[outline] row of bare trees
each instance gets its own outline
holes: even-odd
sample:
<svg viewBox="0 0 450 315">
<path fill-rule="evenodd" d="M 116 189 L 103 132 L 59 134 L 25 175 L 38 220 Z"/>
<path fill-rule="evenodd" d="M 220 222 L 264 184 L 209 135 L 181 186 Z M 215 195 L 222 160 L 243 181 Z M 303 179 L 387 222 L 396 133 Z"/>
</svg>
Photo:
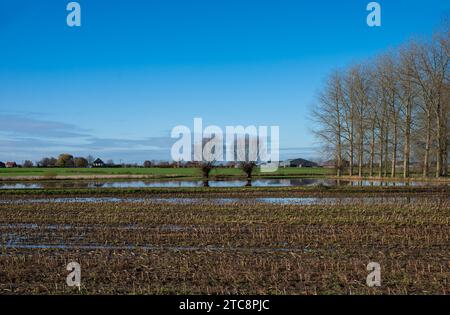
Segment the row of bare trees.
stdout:
<svg viewBox="0 0 450 315">
<path fill-rule="evenodd" d="M 436 34 L 431 41 L 413 41 L 395 51 L 387 53 L 366 64 L 358 64 L 341 71 L 336 71 L 329 76 L 323 89 L 320 93 L 313 114 L 318 126 L 316 133 L 334 157 L 336 162 L 337 175 L 341 177 L 348 168 L 348 175 L 364 175 L 384 177 L 401 175 L 406 178 L 410 176 L 412 165 L 423 176 L 447 176 L 448 168 L 449 122 L 450 105 L 449 62 L 450 51 L 449 30 Z"/>
</svg>

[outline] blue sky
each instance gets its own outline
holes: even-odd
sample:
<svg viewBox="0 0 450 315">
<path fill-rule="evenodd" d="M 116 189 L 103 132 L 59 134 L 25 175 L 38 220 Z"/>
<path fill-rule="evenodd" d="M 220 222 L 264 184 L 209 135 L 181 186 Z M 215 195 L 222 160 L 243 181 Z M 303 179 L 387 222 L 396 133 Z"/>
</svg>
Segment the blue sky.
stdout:
<svg viewBox="0 0 450 315">
<path fill-rule="evenodd" d="M 116 161 L 139 162 L 145 159 L 169 159 L 170 131 L 176 125 L 193 126 L 193 118 L 202 117 L 205 125 L 280 125 L 281 154 L 283 158 L 321 156 L 310 130 L 314 127 L 308 118 L 311 107 L 326 75 L 334 69 L 367 59 L 405 42 L 412 36 L 430 36 L 449 14 L 449 0 L 379 0 L 382 7 L 382 28 L 369 28 L 366 23 L 368 0 L 337 1 L 276 0 L 177 0 L 129 1 L 80 0 L 82 12 L 82 28 L 70 28 L 66 25 L 67 1 L 42 0 L 38 1 L 0 0 L 0 160 L 36 160 L 44 156 L 67 152 L 77 155 L 89 154 Z"/>
</svg>

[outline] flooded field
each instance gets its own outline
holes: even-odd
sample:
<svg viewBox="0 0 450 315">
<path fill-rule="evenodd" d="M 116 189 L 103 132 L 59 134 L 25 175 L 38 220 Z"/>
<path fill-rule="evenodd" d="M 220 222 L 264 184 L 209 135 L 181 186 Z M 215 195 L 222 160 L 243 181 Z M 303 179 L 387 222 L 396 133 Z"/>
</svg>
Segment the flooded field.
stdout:
<svg viewBox="0 0 450 315">
<path fill-rule="evenodd" d="M 100 180 L 96 181 L 76 180 L 60 180 L 58 181 L 0 182 L 0 189 L 46 189 L 69 188 L 178 188 L 201 187 L 205 185 L 205 181 L 173 180 Z M 343 187 L 347 186 L 352 187 L 356 186 L 361 187 L 375 187 L 379 186 L 390 187 L 415 186 L 428 186 L 449 185 L 450 183 L 422 182 L 416 181 L 410 181 L 406 182 L 398 181 L 391 182 L 385 181 L 355 181 L 313 178 L 303 179 L 257 179 L 250 182 L 243 180 L 212 180 L 207 182 L 210 187 L 243 187 L 251 185 L 253 187 L 311 187 L 321 185 L 331 187 L 339 186 Z"/>
<path fill-rule="evenodd" d="M 0 264 L 0 293 L 67 294 L 170 294 L 407 294 L 445 294 L 449 292 L 450 214 L 450 196 L 447 189 L 420 188 L 412 186 L 408 188 L 333 188 L 322 190 L 315 188 L 252 188 L 213 189 L 209 188 L 144 190 L 140 192 L 92 189 L 96 195 L 90 196 L 87 192 L 73 193 L 68 189 L 62 192 L 47 190 L 43 194 L 4 192 L 0 197 L 0 223 L 1 241 Z M 67 263 L 73 261 L 81 264 L 83 277 L 81 291 L 65 286 Z M 365 285 L 368 262 L 379 262 L 383 269 L 383 287 L 371 289 Z"/>
<path fill-rule="evenodd" d="M 146 204 L 161 203 L 184 205 L 195 204 L 207 205 L 210 204 L 261 204 L 284 205 L 330 205 L 334 204 L 341 205 L 364 204 L 399 204 L 420 203 L 424 204 L 432 202 L 444 202 L 449 201 L 449 197 L 442 196 L 426 197 L 413 197 L 386 196 L 382 197 L 370 196 L 361 196 L 357 197 L 303 197 L 289 198 L 285 197 L 271 198 L 132 198 L 126 197 L 122 198 L 112 197 L 80 197 L 58 198 L 40 198 L 14 199 L 10 200 L 6 199 L 0 200 L 0 204 L 40 204 L 53 203 L 57 204 L 66 203 L 89 203 L 93 204 L 104 203 L 122 204 L 127 203 L 142 203 Z"/>
</svg>

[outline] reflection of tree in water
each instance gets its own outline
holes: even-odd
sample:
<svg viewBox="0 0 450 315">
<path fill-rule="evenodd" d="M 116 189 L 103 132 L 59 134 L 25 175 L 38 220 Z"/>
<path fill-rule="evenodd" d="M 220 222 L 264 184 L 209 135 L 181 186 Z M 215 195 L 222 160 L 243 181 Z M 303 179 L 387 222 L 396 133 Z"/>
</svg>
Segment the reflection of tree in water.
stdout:
<svg viewBox="0 0 450 315">
<path fill-rule="evenodd" d="M 27 182 L 22 183 L 18 182 L 15 182 L 11 183 L 0 183 L 0 189 L 35 189 L 42 188 L 42 186 L 40 184 Z"/>
<path fill-rule="evenodd" d="M 322 181 L 315 179 L 291 179 L 290 182 L 290 186 L 301 186 L 299 187 L 306 186 L 310 186 L 323 183 L 322 182 Z"/>
<path fill-rule="evenodd" d="M 63 188 L 89 188 L 89 184 L 88 182 L 80 181 L 52 181 L 50 182 L 43 182 L 39 184 L 41 189 L 42 188 L 46 189 Z"/>
<path fill-rule="evenodd" d="M 36 184 L 30 183 L 25 183 L 22 185 L 26 188 L 35 188 L 36 186 Z"/>
<path fill-rule="evenodd" d="M 339 180 L 338 183 L 339 181 L 339 186 L 352 186 L 352 182 L 351 181 Z"/>
<path fill-rule="evenodd" d="M 310 186 L 353 186 L 357 187 L 366 186 L 373 187 L 378 186 L 387 187 L 424 185 L 424 183 L 416 182 L 408 182 L 398 181 L 400 182 L 362 180 L 358 181 L 335 179 L 314 179 L 299 178 L 295 179 L 260 179 L 254 180 L 250 179 L 244 180 L 233 180 L 209 181 L 209 179 L 194 181 L 153 181 L 149 182 L 145 181 L 105 181 L 101 180 L 97 181 L 87 180 L 80 181 L 74 180 L 57 180 L 33 182 L 16 182 L 0 183 L 0 189 L 46 189 L 69 188 L 94 188 L 117 187 L 203 187 L 209 187 L 213 186 L 222 187 L 258 187 L 262 186 L 283 187 L 287 187 L 291 186 L 295 187 Z M 443 185 L 447 187 L 448 183 Z M 434 185 L 429 183 L 428 185 Z"/>
<path fill-rule="evenodd" d="M 294 179 L 290 180 L 290 186 L 306 186 L 306 185 L 303 179 Z"/>
<path fill-rule="evenodd" d="M 56 188 L 60 187 L 60 183 L 54 182 L 45 182 L 41 183 L 41 188 L 47 189 Z"/>
<path fill-rule="evenodd" d="M 78 182 L 76 185 L 77 188 L 89 188 L 89 183 L 87 182 Z"/>
</svg>

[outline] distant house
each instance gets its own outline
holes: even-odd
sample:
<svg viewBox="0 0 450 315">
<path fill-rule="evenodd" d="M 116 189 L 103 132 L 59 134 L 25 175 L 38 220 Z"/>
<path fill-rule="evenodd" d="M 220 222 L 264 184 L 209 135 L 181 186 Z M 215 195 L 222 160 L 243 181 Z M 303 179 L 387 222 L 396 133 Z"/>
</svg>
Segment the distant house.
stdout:
<svg viewBox="0 0 450 315">
<path fill-rule="evenodd" d="M 291 167 L 304 168 L 318 167 L 318 164 L 314 162 L 299 158 L 300 159 L 295 159 L 291 161 L 290 165 Z"/>
<path fill-rule="evenodd" d="M 6 168 L 14 168 L 19 166 L 15 163 L 17 162 L 7 162 L 6 164 Z"/>
<path fill-rule="evenodd" d="M 2 162 L 0 162 L 0 168 L 5 168 L 6 166 L 6 164 Z"/>
<path fill-rule="evenodd" d="M 318 164 L 314 162 L 299 158 L 300 159 L 293 159 L 281 162 L 279 163 L 280 167 L 288 167 L 303 168 L 307 168 L 318 167 Z"/>
<path fill-rule="evenodd" d="M 335 169 L 337 166 L 337 161 L 335 160 L 329 160 L 327 161 L 323 163 L 322 162 L 322 167 L 324 168 L 331 169 Z"/>
<path fill-rule="evenodd" d="M 409 163 L 410 167 L 418 167 L 422 166 L 422 163 L 421 163 L 414 161 L 410 161 Z M 403 167 L 404 163 L 404 161 L 403 160 L 399 160 L 398 162 L 397 160 L 396 167 L 401 167 L 399 168 Z M 435 166 L 435 163 L 434 164 Z"/>
<path fill-rule="evenodd" d="M 325 162 L 321 165 L 323 168 L 332 169 L 336 169 L 337 167 L 337 161 L 335 160 L 330 160 Z M 350 164 L 349 161 L 343 160 L 342 161 L 342 167 L 349 167 Z"/>
<path fill-rule="evenodd" d="M 105 164 L 101 159 L 98 158 L 92 163 L 92 167 L 104 167 L 105 165 Z"/>
</svg>

